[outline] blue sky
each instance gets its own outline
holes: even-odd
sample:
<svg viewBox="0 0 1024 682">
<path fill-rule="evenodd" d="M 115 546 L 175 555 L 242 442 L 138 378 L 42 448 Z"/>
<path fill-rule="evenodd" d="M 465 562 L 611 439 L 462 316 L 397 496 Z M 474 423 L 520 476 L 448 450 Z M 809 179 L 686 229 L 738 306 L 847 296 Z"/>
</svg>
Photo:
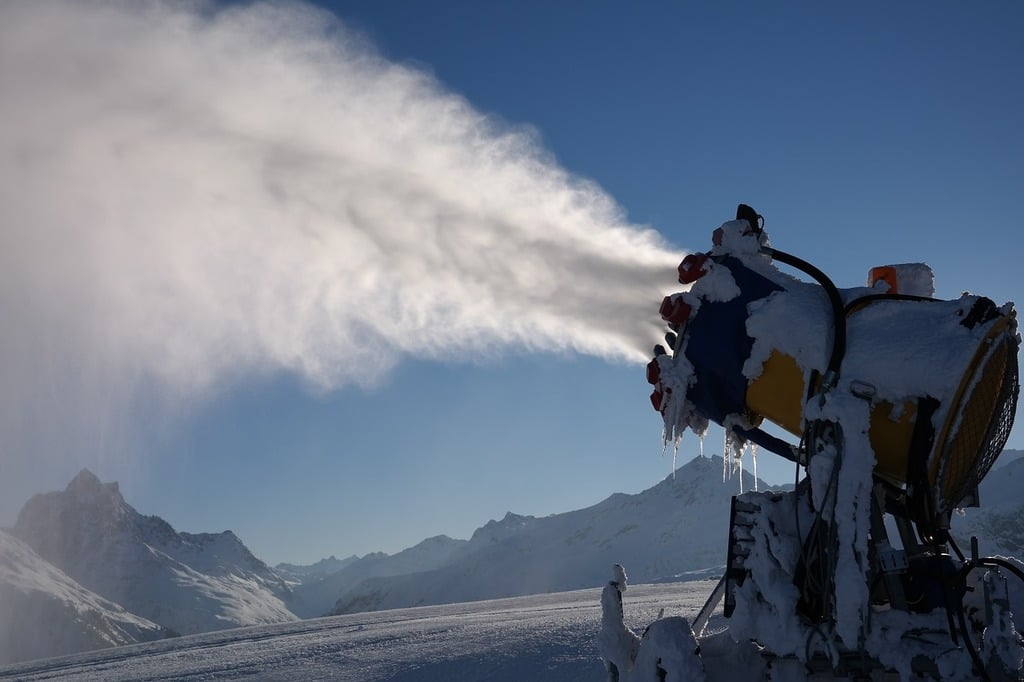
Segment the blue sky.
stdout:
<svg viewBox="0 0 1024 682">
<path fill-rule="evenodd" d="M 344 24 L 365 36 L 387 60 L 431 73 L 444 88 L 512 128 L 529 127 L 562 168 L 596 183 L 621 206 L 630 223 L 653 228 L 677 251 L 708 249 L 711 232 L 745 201 L 765 215 L 773 245 L 815 263 L 840 286 L 859 286 L 871 265 L 924 260 L 935 270 L 938 297 L 953 297 L 966 289 L 1002 301 L 1022 300 L 1020 202 L 1024 193 L 1021 68 L 1024 64 L 1024 7 L 1019 3 L 822 3 L 403 2 L 323 2 Z M 128 461 L 98 456 L 54 467 L 33 479 L 61 488 L 84 462 L 104 480 L 120 479 L 126 499 L 143 513 L 159 514 L 181 531 L 233 530 L 266 561 L 312 562 L 323 556 L 400 550 L 434 534 L 468 537 L 473 529 L 507 511 L 544 516 L 593 504 L 614 492 L 638 492 L 659 482 L 671 469 L 671 453 L 662 455 L 659 418 L 650 408 L 643 366 L 566 353 L 512 349 L 479 354 L 463 350 L 438 358 L 406 357 L 370 385 L 317 390 L 291 372 L 273 372 L 237 377 L 206 399 L 171 419 L 157 413 L 131 444 L 139 454 Z M 761 476 L 778 483 L 792 478 L 792 467 L 765 453 L 758 461 Z M 698 441 L 689 435 L 680 453 L 680 464 L 696 454 Z M 721 432 L 713 429 L 705 453 L 720 453 Z M 1024 449 L 1019 423 L 1008 446 Z"/>
</svg>

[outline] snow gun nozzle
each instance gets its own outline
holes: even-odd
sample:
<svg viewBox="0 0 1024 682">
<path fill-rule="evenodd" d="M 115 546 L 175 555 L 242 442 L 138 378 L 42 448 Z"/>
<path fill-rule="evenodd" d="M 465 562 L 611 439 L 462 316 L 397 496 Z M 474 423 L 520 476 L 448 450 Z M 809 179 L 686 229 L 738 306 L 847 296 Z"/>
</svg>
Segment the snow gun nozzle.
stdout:
<svg viewBox="0 0 1024 682">
<path fill-rule="evenodd" d="M 691 284 L 700 278 L 707 274 L 709 255 L 702 253 L 694 253 L 686 256 L 678 267 L 678 281 L 682 284 Z"/>
</svg>

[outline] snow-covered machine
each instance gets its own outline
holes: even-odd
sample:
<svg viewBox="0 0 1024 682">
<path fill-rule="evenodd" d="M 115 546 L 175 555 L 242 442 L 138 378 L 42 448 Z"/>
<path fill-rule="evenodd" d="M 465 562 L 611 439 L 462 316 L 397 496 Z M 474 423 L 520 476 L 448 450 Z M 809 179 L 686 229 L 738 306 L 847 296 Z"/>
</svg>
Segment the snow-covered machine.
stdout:
<svg viewBox="0 0 1024 682">
<path fill-rule="evenodd" d="M 678 268 L 683 291 L 665 297 L 659 311 L 670 329 L 647 369 L 653 407 L 663 416 L 666 443 L 676 443 L 688 428 L 702 435 L 711 421 L 726 429 L 726 465 L 751 445 L 794 461 L 796 485 L 787 492 L 747 492 L 733 498 L 725 575 L 692 626 L 698 647 L 707 654 L 727 641 L 755 647 L 757 663 L 745 667 L 751 679 L 1021 679 L 1024 649 L 1010 610 L 1011 581 L 1024 580 L 1024 563 L 1003 557 L 980 557 L 975 541 L 965 556 L 949 533 L 951 515 L 959 508 L 977 505 L 977 486 L 989 471 L 1010 435 L 1019 389 L 1017 356 L 1020 343 L 1014 308 L 968 293 L 955 300 L 935 299 L 931 269 L 920 263 L 872 268 L 866 287 L 839 289 L 815 266 L 770 246 L 761 215 L 741 204 L 734 219 L 714 231 L 711 251 L 687 255 Z M 693 653 L 693 638 L 678 638 L 675 652 L 662 635 L 635 640 L 633 653 L 617 652 L 617 679 L 691 679 L 704 665 Z M 720 603 L 729 627 L 709 640 L 703 630 Z M 811 283 L 781 271 L 779 265 L 807 274 Z M 635 669 L 630 661 L 665 661 Z M 647 633 L 666 630 L 656 622 Z"/>
</svg>

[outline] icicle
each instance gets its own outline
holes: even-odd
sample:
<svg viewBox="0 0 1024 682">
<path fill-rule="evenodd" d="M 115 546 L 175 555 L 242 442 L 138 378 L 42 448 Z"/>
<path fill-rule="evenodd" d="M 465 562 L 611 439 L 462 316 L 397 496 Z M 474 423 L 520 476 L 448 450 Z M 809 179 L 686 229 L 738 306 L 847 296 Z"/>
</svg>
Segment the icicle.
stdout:
<svg viewBox="0 0 1024 682">
<path fill-rule="evenodd" d="M 670 475 L 674 481 L 675 479 L 675 475 L 677 456 L 681 438 L 676 438 L 672 444 L 672 458 Z M 663 432 L 662 441 L 663 445 L 662 450 L 662 456 L 664 457 L 668 451 L 670 437 L 667 435 L 668 431 Z"/>
<path fill-rule="evenodd" d="M 722 481 L 725 482 L 729 479 L 731 468 L 731 458 L 732 446 L 730 432 L 727 428 L 725 432 L 723 448 L 723 476 Z"/>
<path fill-rule="evenodd" d="M 699 440 L 700 457 L 704 458 L 704 440 L 707 434 L 710 423 L 708 419 L 696 413 L 696 411 L 691 411 L 689 425 L 691 430 L 696 434 Z"/>
<path fill-rule="evenodd" d="M 738 474 L 739 484 L 739 494 L 744 494 L 743 469 L 743 457 L 747 447 L 746 443 L 742 441 L 735 459 L 735 470 Z"/>
<path fill-rule="evenodd" d="M 751 449 L 752 463 L 753 467 L 754 487 L 754 491 L 757 492 L 759 491 L 758 481 L 757 460 L 757 453 L 758 447 L 756 444 L 752 444 Z"/>
<path fill-rule="evenodd" d="M 747 441 L 738 435 L 732 429 L 730 425 L 725 428 L 725 437 L 723 449 L 723 482 L 727 481 L 737 472 L 740 474 L 739 479 L 740 493 L 743 494 L 743 482 L 742 478 L 743 468 L 742 464 L 744 452 L 747 447 Z"/>
<path fill-rule="evenodd" d="M 748 443 L 733 427 L 737 427 L 742 430 L 748 430 L 753 427 L 741 415 L 728 415 L 722 423 L 725 435 L 723 451 L 723 482 L 729 479 L 736 472 L 740 472 L 740 492 L 743 493 L 742 470 L 742 463 L 743 455 Z"/>
</svg>

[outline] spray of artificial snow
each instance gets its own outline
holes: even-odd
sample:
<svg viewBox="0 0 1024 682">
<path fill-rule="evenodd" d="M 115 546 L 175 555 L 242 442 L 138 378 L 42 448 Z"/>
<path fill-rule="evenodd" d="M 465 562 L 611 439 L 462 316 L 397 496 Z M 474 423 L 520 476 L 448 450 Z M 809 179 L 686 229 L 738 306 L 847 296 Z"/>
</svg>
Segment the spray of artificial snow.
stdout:
<svg viewBox="0 0 1024 682">
<path fill-rule="evenodd" d="M 6 329 L 0 340 L 0 430 L 12 453 L 104 447 L 141 386 L 158 398 L 186 402 L 242 374 L 290 371 L 319 388 L 373 383 L 404 357 L 453 358 L 515 350 L 582 353 L 641 363 L 660 334 L 656 306 L 679 259 L 654 233 L 631 226 L 605 192 L 559 168 L 527 129 L 514 129 L 482 114 L 420 70 L 387 62 L 331 15 L 298 3 L 209 6 L 200 3 L 56 1 L 0 4 L 0 222 L 0 313 Z M 45 434 L 64 433 L 64 442 L 42 442 Z"/>
</svg>

